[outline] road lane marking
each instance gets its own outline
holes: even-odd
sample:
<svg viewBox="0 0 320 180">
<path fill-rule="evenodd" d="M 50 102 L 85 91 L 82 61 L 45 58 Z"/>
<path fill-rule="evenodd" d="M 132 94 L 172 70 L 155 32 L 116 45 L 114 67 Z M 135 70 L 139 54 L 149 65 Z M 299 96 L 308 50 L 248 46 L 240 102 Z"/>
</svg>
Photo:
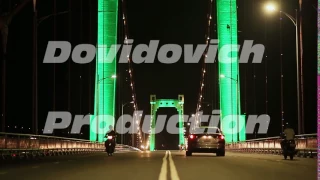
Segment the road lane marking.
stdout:
<svg viewBox="0 0 320 180">
<path fill-rule="evenodd" d="M 54 162 L 54 164 L 59 164 L 59 162 Z"/>
<path fill-rule="evenodd" d="M 168 151 L 166 151 L 165 156 L 164 156 L 162 165 L 159 177 L 159 180 L 166 180 L 167 178 L 167 163 L 168 165 L 167 161 Z"/>
<path fill-rule="evenodd" d="M 31 168 L 35 169 L 40 167 L 39 166 L 34 166 Z"/>
<path fill-rule="evenodd" d="M 171 180 L 180 180 L 179 175 L 178 177 L 178 173 L 173 160 L 171 155 L 171 151 L 169 151 L 169 163 L 171 178 Z"/>
<path fill-rule="evenodd" d="M 0 172 L 0 176 L 1 175 L 7 174 L 7 172 Z"/>
</svg>

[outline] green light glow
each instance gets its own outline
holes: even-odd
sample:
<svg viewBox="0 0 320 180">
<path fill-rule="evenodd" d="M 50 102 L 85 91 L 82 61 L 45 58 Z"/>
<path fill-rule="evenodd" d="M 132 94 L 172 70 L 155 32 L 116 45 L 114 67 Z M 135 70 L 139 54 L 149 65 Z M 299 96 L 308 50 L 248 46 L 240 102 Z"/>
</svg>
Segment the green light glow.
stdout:
<svg viewBox="0 0 320 180">
<path fill-rule="evenodd" d="M 176 108 L 178 112 L 179 116 L 179 145 L 184 144 L 185 144 L 184 131 L 184 119 L 183 115 L 184 111 L 184 97 L 183 95 L 179 95 L 178 99 L 156 99 L 156 97 L 155 95 L 151 95 L 150 97 L 151 111 L 151 127 L 150 140 L 149 138 L 150 144 L 150 151 L 154 151 L 155 149 L 155 135 L 156 117 L 156 113 L 159 108 Z"/>
<path fill-rule="evenodd" d="M 229 57 L 219 58 L 219 75 L 223 74 L 226 78 L 220 78 L 220 92 L 221 118 L 223 118 L 229 115 L 241 115 L 240 98 L 240 93 L 238 93 L 238 87 L 240 87 L 239 76 L 238 52 L 233 51 L 229 55 Z M 217 0 L 217 15 L 218 29 L 219 49 L 219 53 L 224 55 L 224 51 L 221 48 L 226 45 L 238 45 L 237 26 L 237 5 L 236 0 Z M 234 133 L 225 134 L 226 142 L 238 141 L 238 135 L 235 131 Z M 234 118 L 234 122 L 236 126 L 245 124 L 245 119 L 239 117 L 239 123 L 237 123 L 238 118 Z M 222 131 L 228 132 L 226 129 L 231 127 L 230 124 L 226 124 L 226 121 L 222 121 L 221 126 Z M 245 128 L 240 131 L 239 136 L 241 141 L 246 140 L 245 133 Z M 225 63 L 226 59 L 231 57 L 237 58 L 237 62 L 233 62 Z M 224 63 L 220 62 L 224 60 Z"/>
<path fill-rule="evenodd" d="M 241 115 L 239 121 L 239 141 L 246 141 L 246 117 L 245 115 Z"/>
<path fill-rule="evenodd" d="M 116 54 L 117 53 L 115 49 L 111 49 L 110 47 L 117 44 L 117 34 L 118 12 L 118 0 L 98 0 L 98 28 L 97 51 L 96 74 L 95 97 L 95 115 L 109 115 L 114 117 L 115 113 L 115 99 L 116 81 L 112 76 L 116 74 L 116 59 L 108 59 L 108 52 Z M 99 117 L 99 126 L 98 139 L 99 142 L 103 142 L 105 139 L 104 137 L 108 128 L 103 128 L 110 125 L 114 126 L 114 119 L 103 119 L 103 117 Z M 97 141 L 97 135 L 93 129 L 97 129 L 97 123 L 93 120 L 94 116 L 92 116 L 90 123 L 90 141 Z M 102 63 L 104 62 L 113 62 L 111 63 Z M 100 122 L 107 122 L 104 124 Z M 109 56 L 112 57 L 117 57 L 115 56 Z"/>
</svg>

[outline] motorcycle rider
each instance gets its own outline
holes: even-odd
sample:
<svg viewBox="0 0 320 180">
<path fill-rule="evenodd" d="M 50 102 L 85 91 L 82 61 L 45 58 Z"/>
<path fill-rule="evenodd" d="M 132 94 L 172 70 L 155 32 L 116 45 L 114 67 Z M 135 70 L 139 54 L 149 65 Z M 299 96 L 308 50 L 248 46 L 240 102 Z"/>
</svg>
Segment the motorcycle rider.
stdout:
<svg viewBox="0 0 320 180">
<path fill-rule="evenodd" d="M 117 134 L 114 130 L 112 125 L 109 126 L 109 131 L 107 132 L 105 137 L 108 138 L 108 136 L 113 136 L 113 138 L 114 138 L 112 142 L 112 146 L 115 147 L 115 139 L 117 135 Z"/>
<path fill-rule="evenodd" d="M 287 123 L 285 130 L 284 128 L 283 136 L 285 136 L 284 140 L 281 142 L 281 147 L 283 148 L 286 142 L 291 141 L 289 140 L 294 140 L 295 134 L 294 129 L 288 124 Z"/>
<path fill-rule="evenodd" d="M 114 129 L 112 125 L 109 126 L 109 131 L 107 132 L 106 137 L 111 136 L 116 136 L 116 131 L 115 133 Z"/>
</svg>

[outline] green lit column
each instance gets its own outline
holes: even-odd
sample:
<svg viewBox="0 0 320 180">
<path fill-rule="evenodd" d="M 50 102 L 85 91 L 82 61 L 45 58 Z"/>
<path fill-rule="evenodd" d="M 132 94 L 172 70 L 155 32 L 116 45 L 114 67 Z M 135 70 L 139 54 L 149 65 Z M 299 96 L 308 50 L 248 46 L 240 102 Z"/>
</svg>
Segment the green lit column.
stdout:
<svg viewBox="0 0 320 180">
<path fill-rule="evenodd" d="M 234 129 L 231 123 L 224 118 L 231 115 L 240 115 L 240 98 L 238 93 L 238 87 L 240 87 L 240 81 L 234 81 L 231 79 L 239 79 L 239 68 L 237 47 L 234 48 L 229 45 L 238 45 L 237 14 L 237 7 L 236 0 L 217 0 L 217 19 L 218 29 L 219 51 L 219 74 L 230 78 L 224 78 L 220 79 L 220 88 L 221 120 L 222 118 L 221 127 L 223 132 L 225 132 L 225 136 L 226 142 L 232 142 L 238 140 L 238 127 L 237 129 L 238 124 L 243 124 L 243 122 L 238 122 L 239 118 L 234 117 L 232 121 L 234 124 Z M 246 137 L 242 134 L 246 131 L 241 131 L 242 135 L 239 135 L 242 139 Z M 243 121 L 243 118 L 240 118 L 240 121 Z M 232 61 L 228 60 L 232 57 Z"/>
<path fill-rule="evenodd" d="M 156 118 L 156 114 L 157 108 L 156 101 L 156 97 L 155 95 L 151 95 L 150 97 L 151 111 L 151 119 L 150 128 L 151 126 L 150 131 L 151 129 L 149 136 L 149 149 L 150 151 L 154 151 L 155 149 L 155 134 Z"/>
<path fill-rule="evenodd" d="M 151 126 L 150 141 L 150 151 L 154 151 L 155 149 L 155 135 L 156 119 L 156 110 L 154 110 L 151 117 L 152 118 L 151 121 Z"/>
<path fill-rule="evenodd" d="M 183 112 L 182 108 L 179 112 L 179 145 L 184 144 L 185 144 L 184 131 L 184 121 Z"/>
<path fill-rule="evenodd" d="M 98 31 L 96 63 L 96 82 L 105 77 L 110 77 L 116 73 L 116 59 L 111 57 L 116 57 L 116 48 L 111 48 L 111 46 L 117 44 L 117 33 L 118 11 L 118 0 L 98 0 Z M 114 118 L 110 118 L 102 117 L 101 115 L 114 117 L 115 113 L 115 97 L 116 81 L 113 79 L 106 79 L 100 83 L 96 83 L 95 92 L 95 116 L 100 115 L 98 119 L 98 123 L 91 118 L 90 125 L 90 141 L 97 141 L 97 135 L 95 130 L 99 129 L 98 136 L 98 142 L 104 142 L 104 137 L 109 126 L 110 125 L 115 126 Z M 111 56 L 107 56 L 109 52 Z"/>
<path fill-rule="evenodd" d="M 151 121 L 151 131 L 149 139 L 150 145 L 150 151 L 154 151 L 155 149 L 155 132 L 156 128 L 155 130 L 156 126 L 156 111 L 157 111 L 156 109 L 154 105 L 153 104 L 153 108 L 155 108 L 155 109 L 152 109 L 151 118 L 152 118 Z"/>
<path fill-rule="evenodd" d="M 179 104 L 177 109 L 179 113 L 179 145 L 184 144 L 185 146 L 184 130 L 184 95 L 178 95 L 178 104 Z"/>
</svg>

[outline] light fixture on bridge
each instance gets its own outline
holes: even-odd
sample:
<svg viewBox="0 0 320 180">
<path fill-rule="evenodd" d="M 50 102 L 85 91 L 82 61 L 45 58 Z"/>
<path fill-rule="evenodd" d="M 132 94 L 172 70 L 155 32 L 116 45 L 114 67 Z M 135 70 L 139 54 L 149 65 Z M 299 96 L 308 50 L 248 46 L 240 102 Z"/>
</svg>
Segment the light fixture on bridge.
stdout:
<svg viewBox="0 0 320 180">
<path fill-rule="evenodd" d="M 266 11 L 271 12 L 275 11 L 276 10 L 276 6 L 274 4 L 270 3 L 265 6 Z"/>
</svg>

